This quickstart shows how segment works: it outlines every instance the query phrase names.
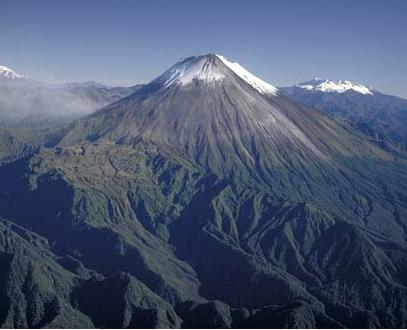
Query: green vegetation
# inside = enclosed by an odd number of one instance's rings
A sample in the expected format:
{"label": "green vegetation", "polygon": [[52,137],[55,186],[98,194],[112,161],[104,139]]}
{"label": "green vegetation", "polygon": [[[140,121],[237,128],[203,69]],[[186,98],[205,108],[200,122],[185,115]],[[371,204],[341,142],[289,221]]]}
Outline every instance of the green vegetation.
{"label": "green vegetation", "polygon": [[133,95],[75,123],[56,134],[48,135],[28,152],[18,152],[0,166],[0,215],[12,222],[2,221],[0,241],[0,287],[1,293],[0,324],[4,327],[216,327],[407,327],[407,275],[407,164],[374,145],[364,136],[349,126],[282,97],[263,97],[225,71],[226,80],[221,86],[196,83],[191,86],[164,88],[149,84]]}

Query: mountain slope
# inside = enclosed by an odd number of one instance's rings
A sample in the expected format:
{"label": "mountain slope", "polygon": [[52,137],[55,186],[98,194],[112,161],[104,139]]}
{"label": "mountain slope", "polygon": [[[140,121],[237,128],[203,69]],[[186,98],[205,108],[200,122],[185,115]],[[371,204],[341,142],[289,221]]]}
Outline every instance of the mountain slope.
{"label": "mountain slope", "polygon": [[345,119],[358,129],[365,133],[380,145],[388,149],[395,145],[406,151],[407,143],[407,101],[398,97],[384,94],[364,86],[346,81],[347,82],[323,80],[317,78],[313,80],[290,87],[280,88],[281,92],[290,98],[318,109]]}
{"label": "mountain slope", "polygon": [[0,257],[1,269],[0,274],[1,288],[0,292],[1,298],[0,321],[1,326],[6,328],[33,327],[42,327],[46,326],[55,327],[87,327],[92,326],[91,320],[83,314],[73,308],[68,299],[69,293],[73,284],[73,275],[67,272],[53,260],[52,255],[47,250],[47,240],[5,221],[0,219]]}
{"label": "mountain slope", "polygon": [[[174,307],[185,326],[343,327],[406,327],[407,272],[407,177],[406,164],[376,146],[350,126],[288,99],[269,84],[263,84],[234,65],[232,70],[220,56],[211,54],[181,60],[161,76],[131,95],[76,122],[60,133],[61,138],[51,147],[43,147],[23,158],[3,164],[0,168],[0,215],[41,234],[54,243],[51,248],[54,254],[74,257],[88,268],[109,278],[123,271],[144,284],[152,291]],[[85,312],[97,326],[107,326],[107,321],[98,321],[91,304],[86,304]],[[108,310],[109,302],[100,301],[103,310]],[[91,287],[104,287],[92,282]]]}
{"label": "mountain slope", "polygon": [[170,328],[179,327],[180,320],[171,307],[141,283],[128,274],[122,273],[106,278],[94,272],[85,269],[81,263],[70,257],[58,257],[49,251],[50,247],[46,239],[35,234],[4,219],[0,219],[0,262],[2,266],[0,272],[1,289],[0,326],[8,328],[61,328],[126,327],[147,327]]}
{"label": "mountain slope", "polygon": [[[89,140],[93,140],[105,137],[113,140],[130,142],[141,138],[161,144],[175,146],[202,165],[212,167],[229,166],[229,170],[239,161],[239,167],[254,166],[257,161],[268,162],[260,165],[274,167],[279,164],[285,164],[290,157],[300,155],[308,161],[319,161],[332,155],[361,156],[388,157],[366,142],[348,128],[342,127],[330,119],[306,108],[288,101],[275,95],[276,91],[268,94],[264,94],[234,72],[216,54],[185,59],[177,64],[155,80],[124,100],[76,122],[61,144]],[[260,153],[263,159],[255,159]],[[331,139],[330,145],[324,142]]]}

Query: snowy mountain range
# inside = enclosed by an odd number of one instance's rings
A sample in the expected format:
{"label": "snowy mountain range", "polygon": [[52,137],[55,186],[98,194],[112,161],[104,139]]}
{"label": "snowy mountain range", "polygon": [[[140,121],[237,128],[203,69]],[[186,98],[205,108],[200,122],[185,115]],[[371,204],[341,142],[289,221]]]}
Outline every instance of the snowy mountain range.
{"label": "snowy mountain range", "polygon": [[296,86],[302,89],[309,91],[317,91],[329,93],[343,93],[349,91],[353,91],[365,95],[373,95],[373,91],[369,88],[360,84],[356,83],[346,80],[339,80],[335,81],[326,79],[321,79],[317,77],[309,81],[297,84]]}
{"label": "snowy mountain range", "polygon": [[294,100],[316,108],[326,113],[340,117],[346,120],[369,136],[378,144],[387,149],[391,149],[395,146],[400,149],[407,150],[407,100],[394,96],[382,93],[370,87],[364,86],[360,84],[348,81],[334,81],[326,79],[315,78],[315,79],[288,87],[280,87],[281,93]]}

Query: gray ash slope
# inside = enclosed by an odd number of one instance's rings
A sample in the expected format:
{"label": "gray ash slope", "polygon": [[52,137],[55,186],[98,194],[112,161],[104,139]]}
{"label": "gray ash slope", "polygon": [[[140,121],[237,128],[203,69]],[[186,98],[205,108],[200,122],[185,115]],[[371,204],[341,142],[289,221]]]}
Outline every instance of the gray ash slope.
{"label": "gray ash slope", "polygon": [[[44,237],[51,243],[47,248],[52,258],[76,261],[60,263],[67,272],[73,272],[72,264],[82,264],[80,276],[93,272],[97,278],[88,283],[89,288],[80,290],[83,279],[60,292],[61,300],[77,310],[85,326],[136,326],[146,320],[160,320],[148,326],[222,327],[406,327],[407,273],[407,169],[406,164],[370,142],[365,136],[346,124],[286,98],[277,89],[253,76],[238,65],[218,55],[206,55],[181,60],[161,76],[135,93],[76,122],[62,132],[58,143],[4,164],[0,168],[0,215]],[[119,304],[105,300],[90,301],[76,300],[63,292],[95,292],[96,298],[113,291],[122,280],[105,280],[117,277],[145,284],[144,290],[119,290],[115,296]],[[149,297],[151,313],[140,312],[132,319],[130,311],[141,311],[143,293]],[[103,304],[103,313],[97,311],[97,303]]]}
{"label": "gray ash slope", "polygon": [[78,120],[60,143],[64,145],[103,138],[128,143],[142,139],[169,146],[176,146],[187,156],[210,168],[233,165],[238,160],[241,166],[254,166],[260,153],[262,162],[273,167],[283,164],[291,157],[317,163],[330,155],[388,157],[367,143],[357,133],[310,109],[293,103],[282,97],[276,89],[269,85],[263,87],[251,77],[246,77],[242,68],[232,70],[227,66],[231,63],[219,55],[207,55],[198,57],[188,58],[179,62],[162,75],[127,98],[95,113],[82,120]]}

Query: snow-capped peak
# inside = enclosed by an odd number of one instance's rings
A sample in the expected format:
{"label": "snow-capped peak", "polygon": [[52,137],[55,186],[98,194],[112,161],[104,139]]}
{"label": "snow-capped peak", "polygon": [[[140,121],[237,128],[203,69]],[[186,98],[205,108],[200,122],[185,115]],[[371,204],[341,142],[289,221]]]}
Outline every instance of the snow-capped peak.
{"label": "snow-capped peak", "polygon": [[17,79],[22,78],[24,77],[20,75],[15,72],[9,68],[5,66],[0,66],[0,79]]}
{"label": "snow-capped peak", "polygon": [[202,81],[208,83],[221,81],[231,74],[230,71],[231,71],[248,84],[263,94],[271,94],[275,95],[278,91],[277,88],[269,84],[252,74],[237,63],[229,61],[223,56],[215,54],[211,54],[207,55],[195,56],[179,60],[176,64],[152,82],[162,84],[167,87],[175,84],[186,85],[191,83],[194,81]]}
{"label": "snow-capped peak", "polygon": [[222,80],[225,77],[221,70],[216,65],[215,61],[208,55],[204,56],[198,56],[186,58],[180,60],[168,70],[154,81],[161,83],[167,87],[176,84],[186,85],[189,84],[195,80],[198,80],[206,82],[210,82]]}
{"label": "snow-capped peak", "polygon": [[354,83],[347,80],[340,80],[334,81],[326,79],[321,79],[317,77],[310,81],[298,84],[297,87],[311,91],[318,91],[330,93],[343,93],[350,90],[360,93],[364,95],[373,95],[372,90],[369,88],[360,84]]}
{"label": "snow-capped peak", "polygon": [[270,94],[277,95],[278,89],[270,84],[264,81],[251,73],[244,68],[237,62],[232,62],[225,58],[224,56],[216,54],[216,55],[225,65],[246,82],[261,93],[264,94]]}

